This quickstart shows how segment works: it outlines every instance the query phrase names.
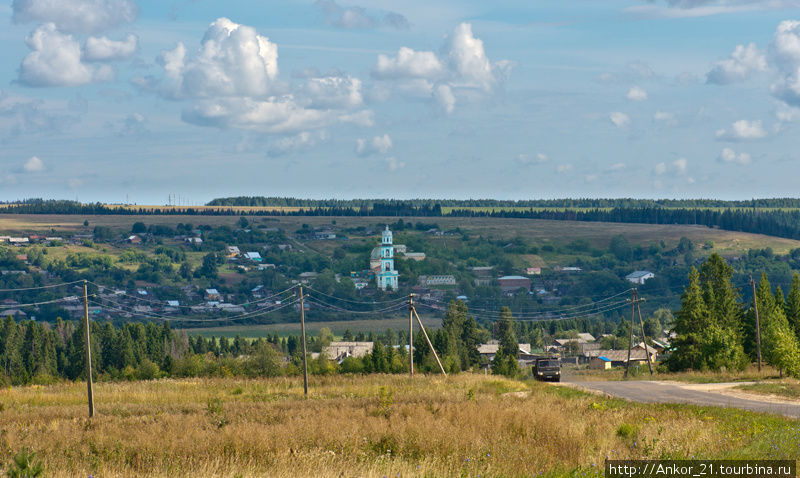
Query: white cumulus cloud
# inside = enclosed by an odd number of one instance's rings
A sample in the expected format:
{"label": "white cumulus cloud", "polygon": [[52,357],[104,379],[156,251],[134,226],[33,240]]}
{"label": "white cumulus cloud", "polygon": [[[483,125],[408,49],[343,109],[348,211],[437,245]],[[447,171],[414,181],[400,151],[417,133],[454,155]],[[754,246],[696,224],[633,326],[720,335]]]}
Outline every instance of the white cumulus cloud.
{"label": "white cumulus cloud", "polygon": [[128,59],[135,53],[138,47],[138,38],[132,34],[128,34],[124,40],[112,40],[105,36],[99,37],[88,37],[83,49],[83,59],[86,61],[108,61]]}
{"label": "white cumulus cloud", "polygon": [[360,156],[367,156],[375,154],[386,154],[393,146],[392,140],[388,134],[385,134],[381,136],[374,136],[371,140],[363,139],[357,139],[355,152]]}
{"label": "white cumulus cloud", "polygon": [[89,66],[82,62],[82,53],[80,44],[71,35],[60,32],[52,22],[37,27],[26,39],[26,43],[32,51],[23,59],[19,71],[19,82],[28,86],[76,86],[97,81],[106,81],[112,79],[114,75],[113,69],[107,65],[97,67]]}
{"label": "white cumulus cloud", "polygon": [[13,22],[20,23],[36,22],[41,23],[53,23],[62,31],[72,33],[92,34],[104,31],[115,27],[121,24],[130,23],[136,19],[139,9],[135,1],[131,0],[12,0]]}
{"label": "white cumulus cloud", "polygon": [[763,139],[768,134],[763,127],[761,120],[755,121],[740,120],[733,123],[730,129],[721,129],[716,132],[717,139],[727,141],[737,141]]}
{"label": "white cumulus cloud", "polygon": [[184,45],[180,43],[172,50],[163,52],[159,59],[165,70],[165,92],[177,97],[260,96],[268,94],[278,73],[278,47],[267,38],[258,34],[254,28],[235,23],[226,18],[219,18],[209,26],[194,57],[189,57]]}
{"label": "white cumulus cloud", "polygon": [[730,57],[716,62],[707,75],[706,80],[708,84],[718,84],[722,85],[746,80],[756,72],[762,72],[767,70],[767,61],[765,55],[758,49],[754,43],[746,45],[738,45]]}
{"label": "white cumulus cloud", "polygon": [[372,69],[372,76],[379,80],[392,80],[396,82],[398,90],[416,97],[429,98],[448,114],[454,110],[457,98],[492,93],[497,85],[506,80],[513,66],[512,62],[505,60],[491,62],[486,54],[483,41],[475,36],[470,23],[461,23],[447,37],[438,55],[432,51],[417,51],[407,47],[401,47],[395,56],[378,55],[376,66]]}
{"label": "white cumulus cloud", "polygon": [[751,157],[749,154],[741,152],[737,153],[730,148],[723,148],[718,158],[718,160],[724,163],[737,164],[743,165],[751,163]]}
{"label": "white cumulus cloud", "polygon": [[398,29],[406,29],[410,26],[408,21],[405,16],[395,12],[370,12],[366,8],[358,6],[345,7],[338,4],[333,0],[319,0],[314,3],[325,15],[326,22],[331,25],[341,28],[348,29],[364,29],[382,27]]}
{"label": "white cumulus cloud", "polygon": [[800,106],[800,21],[794,20],[787,20],[780,23],[773,37],[772,48],[779,73],[779,78],[772,86],[773,95],[788,105],[798,107]]}
{"label": "white cumulus cloud", "polygon": [[309,78],[300,90],[308,99],[312,108],[335,108],[339,109],[354,108],[363,105],[362,86],[362,80],[348,75],[341,76],[333,76]]}
{"label": "white cumulus cloud", "polygon": [[379,79],[420,78],[434,80],[442,76],[444,72],[444,67],[434,52],[430,51],[416,51],[407,47],[401,47],[396,55],[392,57],[382,54],[378,55],[377,63],[372,72],[373,76]]}
{"label": "white cumulus cloud", "polygon": [[45,164],[41,159],[36,156],[32,156],[24,164],[22,169],[26,172],[31,173],[41,172],[45,170]]}
{"label": "white cumulus cloud", "polygon": [[626,96],[628,100],[635,101],[642,101],[647,100],[648,96],[646,91],[640,87],[635,86],[630,88]]}
{"label": "white cumulus cloud", "polygon": [[630,118],[627,114],[620,112],[613,112],[609,114],[609,118],[614,125],[618,128],[624,128],[630,125]]}
{"label": "white cumulus cloud", "polygon": [[677,124],[677,119],[673,113],[660,111],[656,111],[656,113],[654,113],[653,120],[658,123],[662,123],[668,125],[673,125]]}

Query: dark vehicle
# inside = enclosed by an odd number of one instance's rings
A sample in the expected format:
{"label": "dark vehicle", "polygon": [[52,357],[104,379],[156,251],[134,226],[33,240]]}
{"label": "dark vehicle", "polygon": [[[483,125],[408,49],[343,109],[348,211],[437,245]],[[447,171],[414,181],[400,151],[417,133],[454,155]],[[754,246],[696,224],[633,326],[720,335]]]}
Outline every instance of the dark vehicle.
{"label": "dark vehicle", "polygon": [[561,368],[559,358],[538,358],[533,365],[533,372],[535,379],[543,381],[547,380],[551,381],[560,382],[561,374]]}

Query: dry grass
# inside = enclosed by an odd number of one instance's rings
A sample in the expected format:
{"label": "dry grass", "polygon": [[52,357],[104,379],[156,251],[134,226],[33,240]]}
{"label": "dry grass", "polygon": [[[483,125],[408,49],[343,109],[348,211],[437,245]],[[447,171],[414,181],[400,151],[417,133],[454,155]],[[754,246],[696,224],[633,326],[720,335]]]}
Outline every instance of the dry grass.
{"label": "dry grass", "polygon": [[[753,381],[778,379],[780,375],[778,370],[766,364],[762,366],[761,372],[758,371],[757,366],[752,364],[742,371],[721,371],[717,372],[707,371],[657,372],[656,364],[653,365],[655,373],[650,376],[646,364],[640,367],[639,374],[630,378],[637,380],[649,380],[672,381],[692,383],[748,382]],[[576,380],[589,381],[612,381],[623,380],[624,367],[617,367],[607,370],[593,370],[584,365],[575,367],[565,367],[564,374]]]}
{"label": "dry grass", "polygon": [[0,390],[0,459],[7,464],[13,452],[25,446],[37,452],[49,476],[150,476],[269,476],[273,477],[404,476],[530,476],[543,472],[550,475],[594,474],[607,458],[795,458],[800,453],[797,421],[733,410],[683,406],[641,405],[590,395],[570,389],[469,374],[451,377],[359,376],[312,377],[309,400],[303,399],[301,381],[295,377],[264,380],[222,379],[167,380],[135,383],[97,383],[97,416],[87,420],[84,383]]}
{"label": "dry grass", "polygon": [[761,382],[754,384],[737,386],[736,388],[746,392],[786,399],[796,400],[800,400],[800,380],[788,378],[786,378],[779,381]]}

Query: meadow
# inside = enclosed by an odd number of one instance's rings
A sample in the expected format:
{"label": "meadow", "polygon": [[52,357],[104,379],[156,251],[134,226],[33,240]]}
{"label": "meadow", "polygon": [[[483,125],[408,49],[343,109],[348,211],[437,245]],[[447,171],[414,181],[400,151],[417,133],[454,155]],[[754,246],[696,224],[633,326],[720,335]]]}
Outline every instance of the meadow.
{"label": "meadow", "polygon": [[800,455],[800,421],[731,409],[677,405],[636,404],[548,384],[465,373],[454,376],[311,376],[309,397],[304,399],[299,378],[252,379],[183,379],[95,384],[96,416],[88,419],[84,382],[11,388],[0,390],[0,460],[5,465],[23,446],[34,452],[47,477],[90,476],[116,477],[219,476],[227,477],[452,476],[512,477],[533,476],[601,476],[604,459],[655,458],[763,459],[770,458],[794,459]]}
{"label": "meadow", "polygon": [[[764,235],[723,230],[691,225],[662,225],[505,218],[403,217],[406,222],[436,223],[443,230],[460,229],[468,233],[487,237],[509,239],[520,236],[539,242],[551,242],[557,244],[566,244],[575,240],[584,240],[596,247],[607,247],[612,237],[622,234],[633,244],[647,244],[662,240],[674,246],[684,236],[699,245],[707,241],[713,241],[716,251],[727,255],[743,253],[749,249],[771,247],[775,253],[784,254],[800,246],[800,241]],[[0,232],[8,234],[46,232],[54,234],[65,232],[91,231],[94,226],[107,226],[122,231],[129,231],[134,222],[140,221],[146,224],[174,226],[181,223],[234,226],[240,217],[235,216],[192,216],[170,215],[166,216],[132,215],[45,215],[0,214]],[[280,228],[292,232],[307,224],[312,227],[335,224],[335,229],[350,228],[396,222],[400,217],[355,217],[299,216],[275,217],[255,216],[248,219],[254,224]],[[446,236],[437,239],[445,241],[454,239]],[[83,225],[85,220],[89,222],[88,228]]]}

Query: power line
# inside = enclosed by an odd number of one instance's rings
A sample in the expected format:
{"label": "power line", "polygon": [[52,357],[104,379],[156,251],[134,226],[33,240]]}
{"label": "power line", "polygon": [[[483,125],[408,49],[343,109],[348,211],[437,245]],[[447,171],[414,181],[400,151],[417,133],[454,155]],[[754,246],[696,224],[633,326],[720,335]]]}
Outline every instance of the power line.
{"label": "power line", "polygon": [[5,292],[17,292],[35,290],[47,289],[61,287],[80,283],[84,282],[81,280],[70,282],[42,286],[22,288],[6,289],[0,289],[0,293]]}

